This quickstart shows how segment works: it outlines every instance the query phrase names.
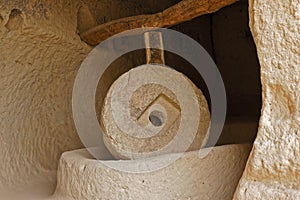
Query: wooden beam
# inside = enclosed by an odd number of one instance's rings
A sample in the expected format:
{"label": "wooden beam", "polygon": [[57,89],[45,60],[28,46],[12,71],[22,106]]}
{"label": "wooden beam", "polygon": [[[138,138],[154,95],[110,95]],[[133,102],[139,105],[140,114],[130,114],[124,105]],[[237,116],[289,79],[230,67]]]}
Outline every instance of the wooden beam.
{"label": "wooden beam", "polygon": [[215,12],[224,7],[230,5],[234,3],[239,0],[183,0],[175,5],[170,7],[164,11],[154,14],[144,15],[140,15],[118,19],[92,28],[80,34],[82,40],[89,44],[94,46],[100,43],[106,39],[114,35],[122,32],[128,30],[145,27],[151,27],[166,28],[192,19],[202,15],[211,13]]}

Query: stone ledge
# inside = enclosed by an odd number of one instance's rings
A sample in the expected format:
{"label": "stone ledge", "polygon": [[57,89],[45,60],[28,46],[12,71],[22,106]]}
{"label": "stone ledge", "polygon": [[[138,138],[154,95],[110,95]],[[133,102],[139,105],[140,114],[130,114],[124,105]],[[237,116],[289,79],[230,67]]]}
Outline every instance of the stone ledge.
{"label": "stone ledge", "polygon": [[[201,159],[198,156],[199,151],[188,152],[175,162],[167,167],[154,172],[144,173],[132,173],[122,172],[109,168],[100,161],[93,160],[89,154],[85,149],[68,152],[63,154],[60,161],[58,176],[58,183],[55,195],[56,199],[62,198],[81,199],[180,199],[200,199],[204,200],[215,199],[224,199],[222,200],[232,199],[234,192],[243,171],[250,151],[251,145],[228,145],[224,146],[214,147],[207,157]],[[121,164],[125,162],[132,162],[136,164],[146,164],[154,158],[149,159],[128,161],[107,161],[110,162],[117,162]],[[162,155],[153,159],[159,159],[163,162],[167,160],[170,155]]]}

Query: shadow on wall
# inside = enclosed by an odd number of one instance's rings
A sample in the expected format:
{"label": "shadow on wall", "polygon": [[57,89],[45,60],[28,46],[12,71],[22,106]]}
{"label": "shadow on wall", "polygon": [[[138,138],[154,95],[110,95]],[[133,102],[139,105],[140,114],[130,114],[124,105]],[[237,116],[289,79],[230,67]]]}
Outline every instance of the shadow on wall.
{"label": "shadow on wall", "polygon": [[[248,4],[248,0],[242,0],[213,14],[204,16],[188,22],[178,25],[172,28],[188,35],[200,43],[208,52],[212,57],[217,65],[222,76],[225,86],[227,94],[227,119],[221,136],[218,142],[218,145],[234,143],[253,143],[256,136],[260,114],[261,102],[260,67],[254,42],[249,27]],[[167,63],[178,70],[183,72],[201,88],[207,98],[209,96],[205,84],[194,69],[188,63],[178,56],[167,54]]]}
{"label": "shadow on wall", "polygon": [[[240,143],[253,143],[256,136],[260,114],[261,102],[260,67],[258,60],[256,49],[249,27],[248,4],[248,0],[242,0],[232,5],[224,8],[213,14],[202,16],[188,22],[177,25],[171,28],[189,36],[201,44],[208,52],[214,60],[218,67],[224,82],[227,94],[227,119],[221,136],[217,145]],[[98,96],[100,91],[101,92],[97,106],[98,110],[101,110],[102,101],[110,85],[119,76],[134,67],[145,63],[145,50],[139,50],[125,55],[116,60],[109,68],[106,72],[109,76],[104,75],[99,85],[107,88],[98,88]],[[165,52],[166,64],[185,74],[201,89],[209,102],[209,94],[203,80],[197,71],[184,59],[170,52]]]}

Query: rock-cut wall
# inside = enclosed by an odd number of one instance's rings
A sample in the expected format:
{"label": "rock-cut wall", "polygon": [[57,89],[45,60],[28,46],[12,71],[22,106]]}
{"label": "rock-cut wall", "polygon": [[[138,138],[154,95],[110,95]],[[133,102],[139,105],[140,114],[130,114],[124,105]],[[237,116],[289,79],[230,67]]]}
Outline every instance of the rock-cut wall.
{"label": "rock-cut wall", "polygon": [[76,34],[76,25],[77,10],[80,5],[79,1],[14,1],[0,0],[0,147],[0,188],[11,188],[18,190],[31,184],[42,185],[40,183],[55,184],[55,176],[58,160],[62,152],[72,149],[80,148],[81,144],[76,135],[71,116],[71,104],[72,86],[78,67],[90,49]]}
{"label": "rock-cut wall", "polygon": [[235,195],[235,199],[300,199],[300,0],[294,0],[287,1],[277,0],[270,1],[260,0],[250,0],[250,5],[249,10],[251,31],[254,37],[261,66],[261,77],[263,96],[263,104],[259,130],[245,171]]}

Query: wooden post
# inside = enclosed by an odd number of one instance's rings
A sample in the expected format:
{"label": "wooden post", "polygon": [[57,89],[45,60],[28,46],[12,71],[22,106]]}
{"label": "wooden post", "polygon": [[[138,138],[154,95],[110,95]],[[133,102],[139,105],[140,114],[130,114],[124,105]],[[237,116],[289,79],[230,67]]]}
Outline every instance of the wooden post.
{"label": "wooden post", "polygon": [[[163,44],[162,33],[160,32],[156,32],[152,31],[154,32],[147,32],[144,34],[146,50],[146,63],[149,64],[158,64],[165,65],[164,52],[163,48]],[[150,48],[151,47],[153,48]]]}

